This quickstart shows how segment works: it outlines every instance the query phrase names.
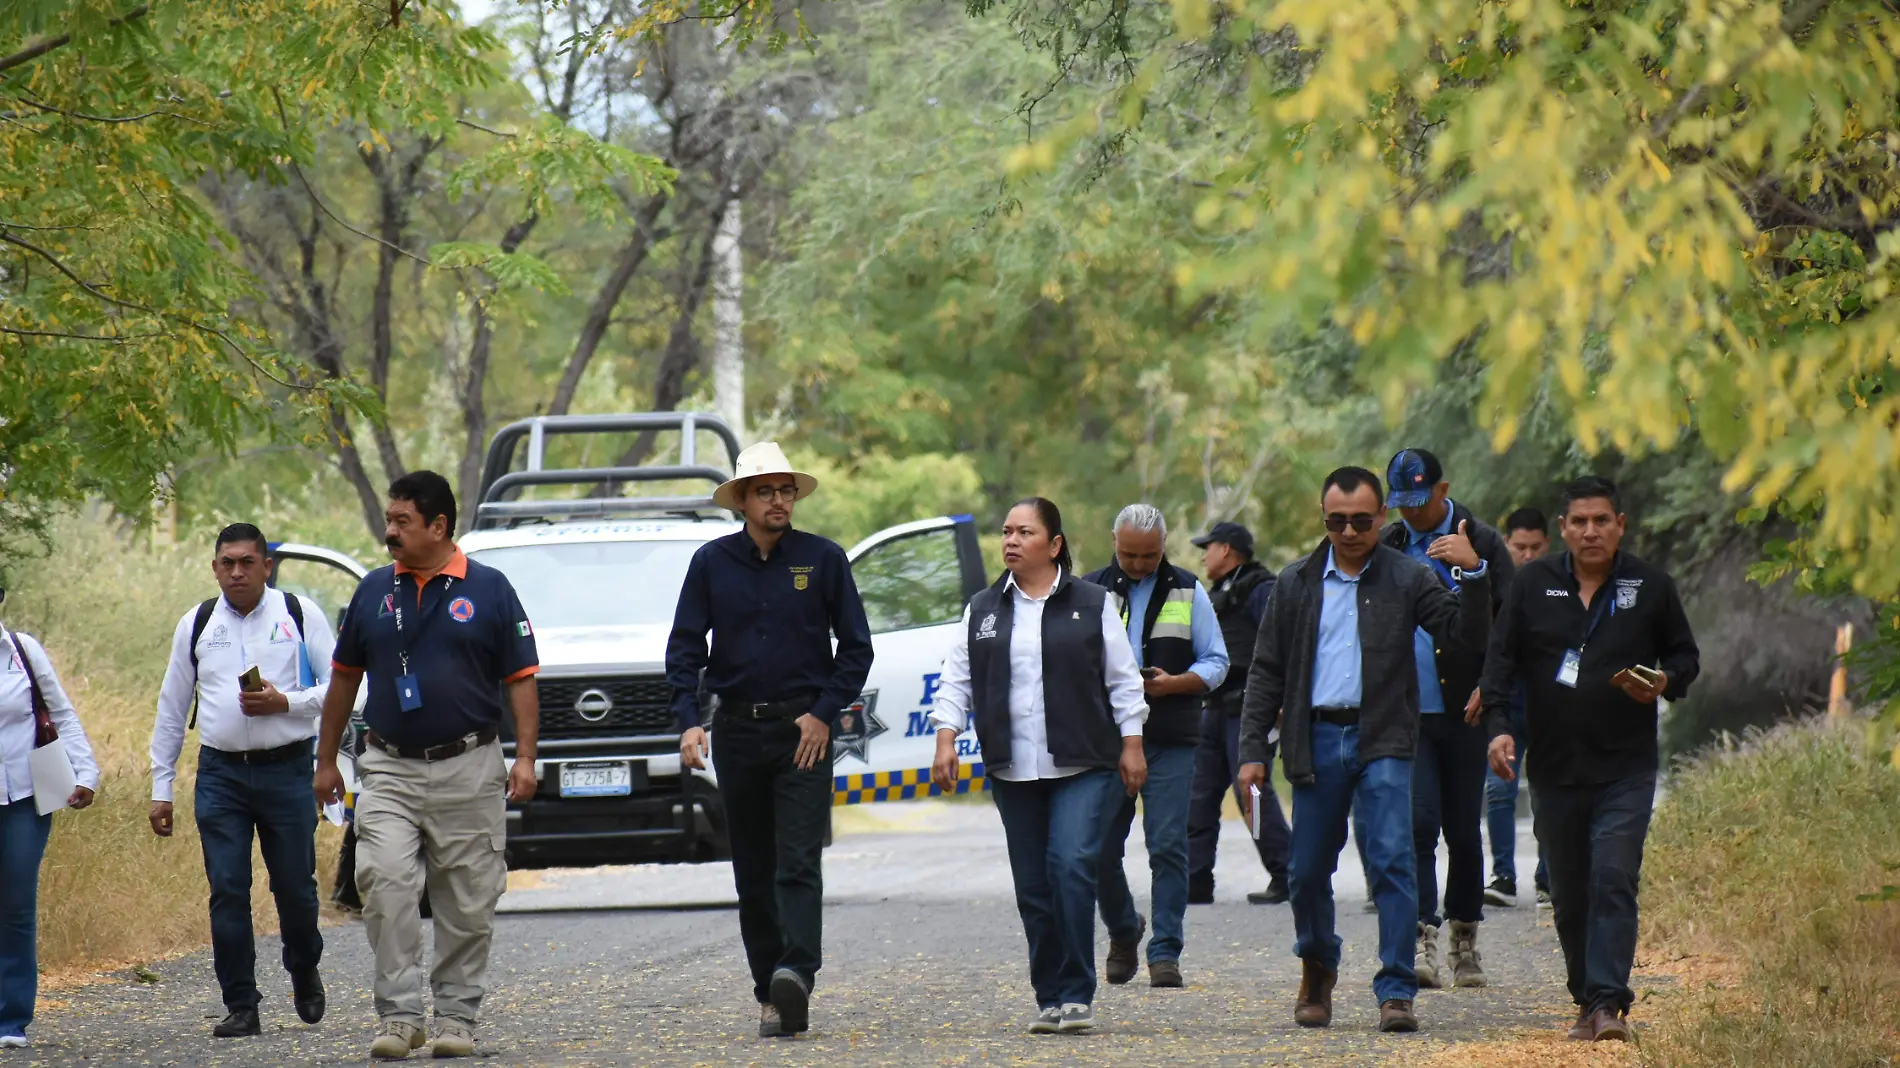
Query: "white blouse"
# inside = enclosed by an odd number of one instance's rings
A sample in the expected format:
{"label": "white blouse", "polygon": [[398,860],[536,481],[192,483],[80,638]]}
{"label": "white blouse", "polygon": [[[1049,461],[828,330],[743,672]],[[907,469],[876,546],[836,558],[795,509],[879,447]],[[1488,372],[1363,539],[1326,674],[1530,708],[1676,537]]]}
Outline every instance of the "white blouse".
{"label": "white blouse", "polygon": [[[21,664],[10,633],[0,625],[0,785],[7,803],[19,802],[34,795],[28,760],[35,743],[35,722],[27,665]],[[37,679],[53,723],[65,745],[78,785],[97,791],[101,776],[90,743],[43,647],[31,636],[16,634],[26,653],[33,676]]]}
{"label": "white blouse", "polygon": [[[1007,768],[986,769],[986,774],[1009,781],[1062,778],[1080,773],[1085,768],[1057,766],[1049,750],[1044,694],[1042,648],[1042,618],[1049,594],[1033,599],[1016,585],[1013,574],[1006,583],[1013,600],[1009,653],[1010,663],[1009,703],[1012,762]],[[1123,737],[1140,736],[1149,710],[1128,634],[1110,598],[1104,601],[1102,620],[1106,685],[1115,720]],[[929,719],[934,729],[950,729],[960,733],[968,726],[972,684],[969,651],[968,606],[956,644],[946,658]],[[1060,570],[1050,594],[1062,580]]]}

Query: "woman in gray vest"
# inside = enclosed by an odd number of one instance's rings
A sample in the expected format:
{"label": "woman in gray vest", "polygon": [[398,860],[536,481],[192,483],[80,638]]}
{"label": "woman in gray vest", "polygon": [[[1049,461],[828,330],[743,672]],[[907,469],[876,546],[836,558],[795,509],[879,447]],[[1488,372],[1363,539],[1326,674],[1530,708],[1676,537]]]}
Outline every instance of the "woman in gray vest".
{"label": "woman in gray vest", "polygon": [[959,773],[955,739],[973,723],[1005,832],[1019,909],[1029,944],[1031,980],[1040,1010],[1028,1029],[1035,1034],[1083,1031],[1094,1026],[1094,928],[1098,863],[1106,829],[1122,798],[1140,790],[1147,773],[1141,734],[1148,707],[1127,632],[1102,588],[1075,578],[1058,507],[1044,498],[1027,498],[1011,508],[1003,527],[1003,552],[1008,572],[967,606],[962,637],[946,660],[930,719],[938,734],[932,781],[942,790],[953,790]]}

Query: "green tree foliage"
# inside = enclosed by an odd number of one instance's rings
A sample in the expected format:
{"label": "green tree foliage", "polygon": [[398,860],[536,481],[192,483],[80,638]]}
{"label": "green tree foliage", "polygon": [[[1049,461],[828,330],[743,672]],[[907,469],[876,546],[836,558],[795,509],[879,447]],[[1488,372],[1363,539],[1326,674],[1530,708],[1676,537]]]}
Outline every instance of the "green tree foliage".
{"label": "green tree foliage", "polygon": [[[255,278],[228,254],[235,242],[211,214],[197,186],[206,176],[302,187],[324,133],[344,126],[363,129],[367,150],[388,147],[382,131],[398,128],[441,139],[462,123],[458,100],[506,74],[494,36],[460,24],[440,6],[406,2],[382,6],[328,0],[217,5],[174,0],[23,0],[0,6],[0,501],[13,523],[42,515],[45,507],[96,494],[133,513],[151,500],[161,474],[204,448],[228,452],[249,432],[318,441],[319,413],[364,406],[370,397],[349,377],[323,374],[244,310],[256,296]],[[617,177],[657,178],[657,163],[562,130],[525,129],[500,141],[493,160],[471,160],[462,181],[471,190],[510,176],[534,206],[557,186],[588,208],[610,207],[594,189]],[[531,263],[461,250],[457,262],[531,284],[546,277]]]}
{"label": "green tree foliage", "polygon": [[1252,492],[1306,466],[1304,443],[1331,430],[1327,413],[1290,403],[1257,417],[1275,381],[1273,368],[1237,334],[1232,302],[1221,295],[1187,295],[1174,279],[1175,263],[1216,252],[1226,240],[1202,234],[1188,217],[1200,191],[1178,180],[1185,151],[1170,143],[1134,143],[1110,171],[1088,157],[1066,158],[1046,183],[1004,180],[1005,163],[1043,119],[1074,107],[1083,90],[1063,87],[1026,120],[1016,114],[1019,98],[1048,87],[1052,72],[1047,59],[1025,51],[1005,28],[902,5],[865,4],[851,40],[864,65],[861,109],[829,130],[817,171],[792,204],[800,216],[785,258],[766,278],[765,307],[773,326],[772,358],[801,436],[846,468],[863,454],[958,454],[978,472],[986,529],[1016,497],[1038,492],[1062,503],[1092,560],[1106,558],[1106,524],[1122,503],[1153,498],[1187,527],[1237,515],[1273,533],[1286,530],[1290,512]]}
{"label": "green tree foliage", "polygon": [[[1233,250],[1179,265],[1179,280],[1190,293],[1246,293],[1265,325],[1306,329],[1335,324],[1359,347],[1362,375],[1393,412],[1453,354],[1469,349],[1484,368],[1480,414],[1498,449],[1511,445],[1539,394],[1550,394],[1585,452],[1670,450],[1693,430],[1725,464],[1725,484],[1762,508],[1811,509],[1808,547],[1860,592],[1887,597],[1900,588],[1900,559],[1890,551],[1900,476],[1893,457],[1900,402],[1888,387],[1900,318],[1889,298],[1896,178],[1899,21],[1884,4],[1670,0],[1579,5],[1550,0],[1506,4],[1341,2],[1212,5],[1186,0],[1173,5],[1177,26],[1103,101],[1017,160],[1032,168],[1077,142],[1135,136],[1196,83],[1216,76],[1244,93],[1246,122],[1190,176],[1209,183],[1194,216]],[[1030,5],[1011,7],[1017,25],[1043,31],[1104,16],[1126,27],[1122,4]],[[1096,59],[1122,56],[1106,33],[1094,45]]]}

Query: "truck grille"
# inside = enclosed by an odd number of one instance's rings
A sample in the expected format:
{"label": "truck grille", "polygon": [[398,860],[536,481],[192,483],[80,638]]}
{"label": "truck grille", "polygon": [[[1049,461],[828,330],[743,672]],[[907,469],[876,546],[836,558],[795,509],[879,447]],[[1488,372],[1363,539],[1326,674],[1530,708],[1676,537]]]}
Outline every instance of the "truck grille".
{"label": "truck grille", "polygon": [[[538,685],[540,708],[540,735],[544,738],[576,738],[637,734],[674,733],[676,721],[669,709],[673,691],[663,676],[621,677],[539,678]],[[605,696],[611,707],[604,709],[597,697],[584,706],[579,703],[590,691]]]}

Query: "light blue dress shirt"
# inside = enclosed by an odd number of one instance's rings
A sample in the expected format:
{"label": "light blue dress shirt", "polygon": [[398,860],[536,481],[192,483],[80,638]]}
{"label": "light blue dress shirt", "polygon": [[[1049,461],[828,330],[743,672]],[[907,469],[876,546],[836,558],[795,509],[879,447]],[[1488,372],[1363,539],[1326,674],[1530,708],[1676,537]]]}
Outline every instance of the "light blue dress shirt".
{"label": "light blue dress shirt", "polygon": [[[1191,615],[1191,640],[1196,659],[1188,671],[1201,677],[1210,692],[1223,683],[1230,667],[1229,657],[1211,601],[1203,586],[1196,581]],[[1128,625],[1130,642],[1134,649],[1138,669],[1143,667],[1142,631],[1152,594],[1157,584],[1156,575],[1152,574],[1131,586],[1128,599]]]}
{"label": "light blue dress shirt", "polygon": [[1323,580],[1323,600],[1313,674],[1311,705],[1315,708],[1357,708],[1361,706],[1363,681],[1358,616],[1359,576],[1346,576],[1337,569],[1333,551],[1329,549]]}
{"label": "light blue dress shirt", "polygon": [[[1422,714],[1444,713],[1445,709],[1436,662],[1436,642],[1426,630],[1418,627],[1415,631],[1415,657],[1419,689],[1420,710]],[[1438,525],[1422,533],[1406,525],[1409,537],[1406,550],[1409,556],[1433,571],[1448,587],[1452,585],[1449,567],[1431,558],[1426,551],[1436,539],[1450,534],[1454,511],[1451,500],[1447,499],[1445,513]]]}

